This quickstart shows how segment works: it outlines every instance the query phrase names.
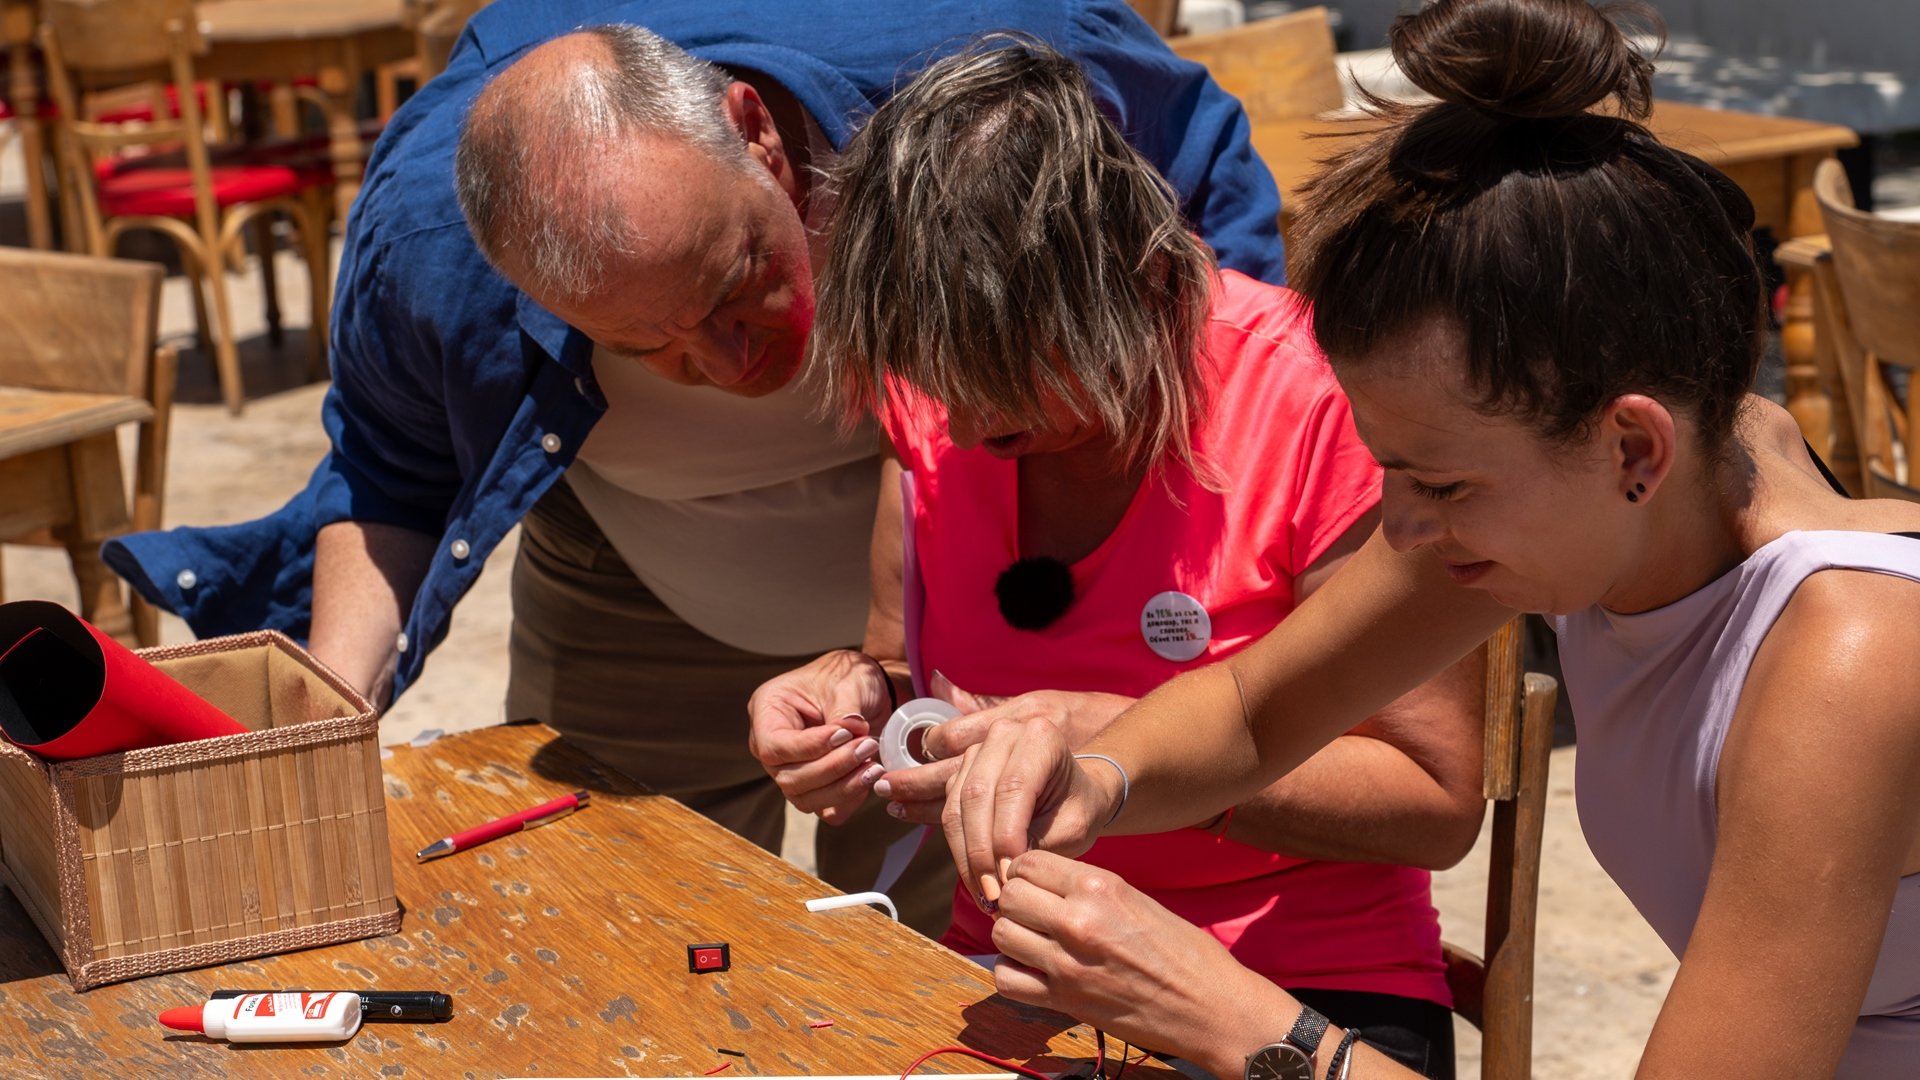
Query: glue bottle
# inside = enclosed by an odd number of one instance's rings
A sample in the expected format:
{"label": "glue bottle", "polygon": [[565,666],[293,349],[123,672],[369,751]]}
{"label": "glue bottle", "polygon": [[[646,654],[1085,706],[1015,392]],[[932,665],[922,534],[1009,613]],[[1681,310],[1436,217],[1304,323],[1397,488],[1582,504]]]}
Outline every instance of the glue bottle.
{"label": "glue bottle", "polygon": [[216,998],[199,1007],[184,1007],[165,1010],[158,1018],[161,1024],[171,1029],[203,1033],[206,1037],[236,1042],[331,1042],[348,1040],[356,1034],[364,1017],[359,995],[351,992],[286,992],[249,994],[232,998]]}

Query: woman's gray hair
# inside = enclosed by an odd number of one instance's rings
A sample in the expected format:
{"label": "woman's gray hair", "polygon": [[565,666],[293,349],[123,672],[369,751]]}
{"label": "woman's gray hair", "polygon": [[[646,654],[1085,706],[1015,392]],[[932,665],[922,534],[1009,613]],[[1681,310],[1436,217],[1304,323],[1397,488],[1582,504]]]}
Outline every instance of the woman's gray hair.
{"label": "woman's gray hair", "polygon": [[570,63],[561,79],[539,64],[540,74],[515,76],[519,61],[481,91],[462,126],[455,162],[457,197],[480,250],[497,268],[510,258],[527,290],[574,301],[594,291],[611,259],[636,251],[644,239],[638,223],[627,220],[617,196],[632,158],[625,152],[637,135],[676,136],[727,161],[752,164],[739,133],[725,114],[724,99],[731,77],[650,31],[633,25],[606,25],[576,32],[593,42],[597,55]]}
{"label": "woman's gray hair", "polygon": [[813,377],[842,418],[876,408],[895,379],[958,413],[1006,424],[1041,425],[1048,396],[1067,403],[1083,422],[1096,422],[1115,439],[1128,465],[1157,465],[1170,456],[1209,482],[1214,471],[1196,461],[1190,434],[1207,401],[1203,338],[1215,269],[1212,254],[1190,231],[1171,187],[1100,110],[1082,72],[1059,52],[1027,36],[996,33],[933,65],[878,111],[843,154],[830,177],[839,199],[820,283],[812,340]]}

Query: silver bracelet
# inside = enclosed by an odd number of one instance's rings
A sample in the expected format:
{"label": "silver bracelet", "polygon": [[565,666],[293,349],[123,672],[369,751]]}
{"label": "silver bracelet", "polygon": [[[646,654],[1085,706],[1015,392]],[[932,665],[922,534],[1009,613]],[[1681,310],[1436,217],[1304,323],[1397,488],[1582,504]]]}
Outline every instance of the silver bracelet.
{"label": "silver bracelet", "polygon": [[1130,793],[1130,781],[1127,771],[1118,761],[1107,755],[1095,753],[1075,754],[1074,761],[1093,759],[1103,761],[1117,770],[1122,780],[1122,789],[1119,800],[1108,820],[1103,824],[1102,828],[1112,824],[1124,809]]}

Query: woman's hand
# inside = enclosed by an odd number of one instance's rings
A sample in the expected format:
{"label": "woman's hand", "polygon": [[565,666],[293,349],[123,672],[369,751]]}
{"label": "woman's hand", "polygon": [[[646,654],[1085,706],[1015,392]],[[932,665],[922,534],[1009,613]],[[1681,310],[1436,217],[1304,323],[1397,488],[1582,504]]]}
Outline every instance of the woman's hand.
{"label": "woman's hand", "polygon": [[879,743],[867,734],[878,729],[887,717],[890,699],[885,671],[876,660],[860,652],[839,650],[764,683],[751,697],[749,751],[760,761],[790,803],[832,825],[844,824],[885,770],[874,761]]}
{"label": "woman's hand", "polygon": [[992,911],[1006,862],[1036,847],[1074,857],[1090,848],[1104,824],[1112,819],[1119,805],[1122,785],[1118,771],[1104,762],[1077,762],[1059,727],[1045,718],[1008,718],[992,726],[982,741],[966,750],[949,780],[940,824],[963,877],[985,910]]}
{"label": "woman's hand", "polygon": [[933,764],[889,773],[874,786],[875,793],[890,800],[888,810],[897,818],[928,825],[939,824],[946,801],[948,784],[961,766],[960,757],[968,748],[982,743],[994,725],[1008,721],[1044,720],[1053,724],[1065,735],[1069,747],[1076,748],[1103,729],[1135,700],[1118,695],[1092,692],[1036,691],[1010,698],[969,694],[936,672],[930,687],[934,695],[962,709],[963,714],[926,733],[923,748]]}
{"label": "woman's hand", "polygon": [[1009,998],[1058,1010],[1130,1043],[1188,1057],[1220,1076],[1237,1075],[1247,1054],[1287,1032],[1300,1006],[1271,982],[1240,965],[1215,938],[1165,909],[1111,872],[1037,850],[1012,860],[991,939],[1003,956],[994,973],[997,989]]}

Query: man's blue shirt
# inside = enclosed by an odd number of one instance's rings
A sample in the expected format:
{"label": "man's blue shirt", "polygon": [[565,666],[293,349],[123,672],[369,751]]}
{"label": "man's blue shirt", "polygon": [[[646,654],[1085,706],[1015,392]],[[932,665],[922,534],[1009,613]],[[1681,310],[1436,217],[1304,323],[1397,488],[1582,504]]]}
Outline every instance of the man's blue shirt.
{"label": "man's blue shirt", "polygon": [[641,24],[709,62],[767,74],[797,96],[835,148],[843,148],[864,118],[923,66],[984,31],[1012,28],[1037,36],[1076,61],[1131,142],[1160,169],[1182,198],[1188,218],[1229,267],[1278,284],[1283,274],[1276,185],[1251,148],[1247,116],[1198,66],[1177,58],[1121,0],[840,0],[834,3],[773,4],[736,0],[498,0],[472,19],[445,70],[396,113],[374,150],[346,232],[331,323],[333,380],[322,411],[332,448],[303,491],[273,516],[238,525],[141,534],[108,543],[106,560],[152,601],[181,615],[199,636],[276,628],[304,641],[310,625],[315,536],[323,526],[345,520],[395,525],[442,538],[406,621],[394,695],[416,679],[426,654],[446,636],[452,608],[473,584],[491,551],[563,472],[606,407],[590,372],[591,342],[513,287],[484,261],[470,237],[454,193],[452,162],[461,122],[485,81],[531,47],[577,28],[612,23]]}

